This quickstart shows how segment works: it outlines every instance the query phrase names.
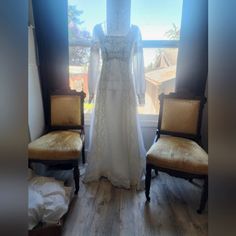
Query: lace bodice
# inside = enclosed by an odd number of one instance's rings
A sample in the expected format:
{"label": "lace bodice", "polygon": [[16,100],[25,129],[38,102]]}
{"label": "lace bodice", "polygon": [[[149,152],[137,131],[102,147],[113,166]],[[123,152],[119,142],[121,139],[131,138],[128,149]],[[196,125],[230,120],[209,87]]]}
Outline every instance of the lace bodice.
{"label": "lace bodice", "polygon": [[103,61],[111,60],[112,59],[116,59],[124,61],[129,61],[130,58],[132,45],[129,38],[125,37],[121,37],[105,36],[104,41],[102,44],[101,49],[102,57]]}
{"label": "lace bodice", "polygon": [[[122,36],[118,36],[106,35],[104,32],[101,24],[99,24],[94,27],[93,34],[93,41],[91,49],[91,53],[89,67],[89,87],[90,101],[94,97],[95,89],[97,86],[97,81],[101,78],[103,79],[100,82],[102,87],[111,87],[104,81],[111,81],[112,87],[123,88],[124,86],[128,89],[130,86],[127,87],[126,83],[131,79],[134,84],[136,92],[140,104],[144,103],[145,84],[144,75],[144,70],[143,53],[141,43],[141,36],[138,26],[132,25],[126,35]],[[105,71],[109,71],[105,76],[101,76],[101,71],[99,70],[100,60],[100,56],[102,59],[102,71],[106,67]],[[124,74],[127,76],[121,75],[120,79],[114,78],[120,73]],[[117,80],[123,81],[123,86],[119,86]],[[118,74],[114,72],[116,71],[120,72]],[[132,76],[128,76],[127,75],[132,74]]]}
{"label": "lace bodice", "polygon": [[127,35],[121,36],[117,36],[105,35],[101,25],[97,25],[97,27],[95,27],[95,31],[97,31],[97,36],[100,42],[101,54],[103,61],[112,60],[112,59],[116,59],[124,61],[129,61],[131,54],[133,44],[134,36],[134,26],[131,26],[131,27]]}
{"label": "lace bodice", "polygon": [[115,36],[105,35],[105,33],[104,33],[101,25],[99,25],[95,28],[97,35],[97,36],[100,42],[101,54],[103,61],[107,61],[109,60],[116,59],[124,61],[129,61],[131,53],[132,47],[132,42],[131,31],[134,29],[131,27],[127,35],[123,36]]}

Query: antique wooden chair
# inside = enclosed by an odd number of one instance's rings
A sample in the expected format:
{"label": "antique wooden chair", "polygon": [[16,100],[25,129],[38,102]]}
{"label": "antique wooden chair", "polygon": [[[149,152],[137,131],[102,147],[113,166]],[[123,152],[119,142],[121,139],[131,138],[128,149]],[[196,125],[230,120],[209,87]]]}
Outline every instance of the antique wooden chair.
{"label": "antique wooden chair", "polygon": [[158,127],[154,143],[148,151],[146,157],[146,168],[145,191],[147,201],[150,201],[151,172],[153,168],[157,174],[159,170],[165,172],[173,176],[191,180],[195,178],[204,179],[203,189],[201,197],[200,206],[197,212],[201,213],[205,207],[208,195],[208,155],[202,148],[200,145],[200,138],[201,120],[203,107],[206,101],[205,97],[201,98],[173,93],[168,95],[161,94],[159,97],[160,101],[160,113],[158,123]]}
{"label": "antique wooden chair", "polygon": [[85,94],[83,92],[69,91],[65,91],[56,91],[50,94],[50,108],[49,125],[46,134],[31,142],[28,146],[28,151],[29,165],[33,162],[39,162],[57,169],[73,169],[75,185],[75,194],[77,194],[79,190],[79,160],[82,153],[83,162],[85,162],[84,139],[84,117],[83,106]]}

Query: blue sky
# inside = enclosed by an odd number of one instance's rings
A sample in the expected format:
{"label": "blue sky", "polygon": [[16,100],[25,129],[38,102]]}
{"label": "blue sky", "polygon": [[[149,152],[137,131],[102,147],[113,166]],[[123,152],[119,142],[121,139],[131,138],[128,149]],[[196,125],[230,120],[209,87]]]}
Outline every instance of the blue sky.
{"label": "blue sky", "polygon": [[[131,23],[139,26],[144,39],[166,39],[164,35],[167,30],[171,28],[173,22],[179,27],[180,25],[182,10],[182,0],[131,0]],[[84,11],[81,17],[84,22],[83,27],[91,32],[95,24],[100,23],[105,21],[106,17],[106,0],[68,0],[68,3],[72,5],[77,5],[78,9]]]}

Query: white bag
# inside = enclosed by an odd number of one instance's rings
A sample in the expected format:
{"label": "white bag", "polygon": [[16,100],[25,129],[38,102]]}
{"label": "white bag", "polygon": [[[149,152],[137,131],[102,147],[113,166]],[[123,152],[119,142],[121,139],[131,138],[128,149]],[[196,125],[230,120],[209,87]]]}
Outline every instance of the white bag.
{"label": "white bag", "polygon": [[41,220],[43,216],[44,210],[44,202],[42,196],[37,192],[29,188],[28,191],[28,229],[30,230],[34,228]]}
{"label": "white bag", "polygon": [[[36,192],[42,197],[43,201],[43,211],[41,215],[40,216],[40,221],[45,223],[54,224],[58,223],[60,219],[68,210],[69,205],[70,201],[71,191],[72,193],[72,187],[65,187],[63,182],[61,181],[56,180],[53,178],[40,176],[36,176],[31,179],[29,183],[29,187],[32,191]],[[37,214],[33,218],[37,218]]]}

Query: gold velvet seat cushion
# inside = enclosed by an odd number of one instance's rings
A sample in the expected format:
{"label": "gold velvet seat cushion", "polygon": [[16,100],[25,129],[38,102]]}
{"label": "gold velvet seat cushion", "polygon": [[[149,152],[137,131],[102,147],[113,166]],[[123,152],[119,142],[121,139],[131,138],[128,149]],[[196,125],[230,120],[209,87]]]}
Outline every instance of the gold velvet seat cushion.
{"label": "gold velvet seat cushion", "polygon": [[183,138],[178,137],[166,136],[161,136],[156,143],[153,144],[147,153],[147,163],[160,167],[180,171],[195,174],[200,174],[207,175],[208,171],[208,156],[206,152],[195,142],[191,140]]}
{"label": "gold velvet seat cushion", "polygon": [[78,159],[80,155],[82,148],[82,143],[83,141],[81,136],[79,132],[77,131],[73,131],[69,130],[71,131],[54,131],[42,136],[29,144],[28,147],[28,155],[29,159],[46,160],[67,160]]}

